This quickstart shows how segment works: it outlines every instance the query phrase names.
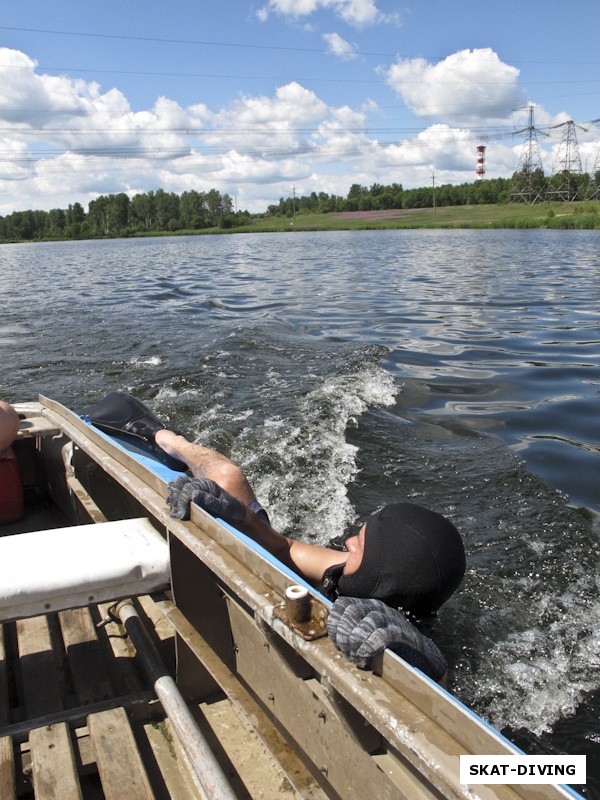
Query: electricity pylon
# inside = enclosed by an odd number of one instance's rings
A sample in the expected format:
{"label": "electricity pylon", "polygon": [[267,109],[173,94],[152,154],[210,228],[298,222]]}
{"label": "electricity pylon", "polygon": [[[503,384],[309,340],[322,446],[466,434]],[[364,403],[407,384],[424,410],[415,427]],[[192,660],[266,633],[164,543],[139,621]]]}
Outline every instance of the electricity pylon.
{"label": "electricity pylon", "polygon": [[537,137],[537,133],[544,136],[548,135],[536,128],[534,122],[534,105],[529,105],[528,110],[529,122],[527,127],[513,133],[515,135],[526,133],[527,135],[521,153],[518,169],[514,174],[511,186],[510,197],[511,202],[523,202],[532,204],[543,198],[544,191],[543,168]]}
{"label": "electricity pylon", "polygon": [[[600,196],[600,146],[597,152],[586,193],[586,199],[589,200],[594,199]],[[600,118],[591,121],[591,125],[600,122]]]}
{"label": "electricity pylon", "polygon": [[587,131],[587,129],[577,124],[573,120],[569,120],[551,127],[550,129],[564,128],[562,139],[556,154],[553,166],[553,186],[548,190],[548,194],[553,196],[560,200],[568,202],[580,199],[580,182],[574,176],[583,174],[577,138],[576,129]]}

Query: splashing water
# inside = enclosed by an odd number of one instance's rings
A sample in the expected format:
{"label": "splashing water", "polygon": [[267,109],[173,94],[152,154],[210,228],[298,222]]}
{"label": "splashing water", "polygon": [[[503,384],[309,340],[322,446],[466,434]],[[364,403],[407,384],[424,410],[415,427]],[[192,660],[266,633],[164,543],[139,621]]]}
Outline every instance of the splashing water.
{"label": "splashing water", "polygon": [[357,447],[347,442],[345,433],[369,407],[391,405],[397,392],[392,376],[383,369],[371,367],[362,371],[328,379],[298,400],[292,420],[279,417],[266,419],[259,430],[248,429],[240,436],[232,453],[233,458],[242,462],[258,497],[269,511],[274,525],[284,532],[323,544],[355,521],[355,512],[348,498],[348,487],[355,480],[358,469],[356,463]]}

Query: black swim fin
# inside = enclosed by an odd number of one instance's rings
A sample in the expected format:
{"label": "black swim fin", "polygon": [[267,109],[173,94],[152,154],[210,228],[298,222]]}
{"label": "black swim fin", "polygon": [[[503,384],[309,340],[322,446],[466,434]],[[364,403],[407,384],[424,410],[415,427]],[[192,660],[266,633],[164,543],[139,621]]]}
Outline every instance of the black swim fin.
{"label": "black swim fin", "polygon": [[188,468],[185,463],[169,455],[158,446],[155,442],[154,436],[157,431],[166,427],[150,409],[134,397],[124,392],[112,391],[97,403],[83,410],[82,416],[89,417],[92,424],[101,430],[112,435],[131,437],[145,443],[145,445],[160,462],[175,470],[185,472]]}

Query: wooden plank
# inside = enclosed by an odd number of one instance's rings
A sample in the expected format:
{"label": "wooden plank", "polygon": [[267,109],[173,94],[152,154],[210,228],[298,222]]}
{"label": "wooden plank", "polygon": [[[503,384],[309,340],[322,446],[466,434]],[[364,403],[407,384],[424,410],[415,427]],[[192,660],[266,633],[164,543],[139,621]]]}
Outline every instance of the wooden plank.
{"label": "wooden plank", "polygon": [[33,782],[36,800],[81,800],[82,796],[69,729],[66,723],[55,724],[32,730],[29,740],[32,754]]}
{"label": "wooden plank", "polygon": [[[382,800],[435,800],[441,794],[428,775],[422,774],[416,783],[408,780],[413,770],[408,758],[398,761],[404,781],[390,780],[390,775],[381,771],[370,753],[380,751],[386,744],[381,736],[341,698],[338,707],[326,701],[321,691],[316,692],[313,680],[299,680],[299,655],[284,642],[273,636],[267,639],[246,613],[232,602],[230,611],[234,638],[237,648],[237,673],[251,686],[265,706],[271,709],[274,717],[285,732],[289,743],[306,754],[316,769],[323,774],[322,787],[327,794],[331,793],[347,800],[360,800],[367,797],[376,797]],[[426,722],[423,717],[413,713],[406,723],[414,729]],[[342,752],[346,755],[342,761],[337,755]],[[406,704],[402,711],[409,712]]]}
{"label": "wooden plank", "polygon": [[8,677],[8,663],[6,650],[4,640],[4,626],[0,624],[0,726],[9,722],[9,710]]}
{"label": "wooden plank", "polygon": [[89,518],[89,521],[96,523],[103,523],[107,521],[107,518],[91,497],[78,479],[72,476],[66,476],[67,485],[71,493],[83,515],[81,518]]}
{"label": "wooden plank", "polygon": [[44,615],[17,622],[17,630],[22,684],[26,709],[29,717],[40,716],[52,713],[64,707],[60,692],[58,672],[52,646],[48,621]]}
{"label": "wooden plank", "polygon": [[[173,732],[169,720],[167,719],[159,722],[143,724],[143,729],[162,780],[166,789],[166,796],[175,800],[206,800],[206,796],[199,787],[195,786],[187,758],[177,737]],[[289,796],[284,800],[295,800]],[[276,800],[270,796],[268,800]]]}
{"label": "wooden plank", "polygon": [[12,740],[10,736],[0,737],[0,797],[3,800],[14,800],[16,795],[15,792],[15,778],[14,755]]}
{"label": "wooden plank", "polygon": [[59,617],[65,646],[71,670],[72,678],[78,703],[82,705],[98,702],[110,698],[113,694],[111,685],[106,671],[101,647],[96,634],[96,630],[88,608],[79,608],[60,612]]}
{"label": "wooden plank", "polygon": [[[116,621],[111,621],[106,624],[99,635],[107,655],[108,673],[117,695],[135,694],[143,691],[144,686],[134,663],[136,652],[129,638],[126,634],[123,627]],[[113,604],[109,603],[99,604],[98,610],[102,619],[108,618],[109,610]]]}
{"label": "wooden plank", "polygon": [[[144,622],[144,627],[146,628],[158,650],[161,651],[169,648],[173,642],[174,632],[173,627],[166,618],[159,604],[165,600],[167,595],[163,593],[156,593],[152,596],[148,595],[140,595],[134,599],[137,610]],[[166,641],[167,647],[162,646]]]}
{"label": "wooden plank", "polygon": [[59,722],[65,722],[71,726],[85,726],[89,714],[97,713],[120,706],[124,707],[136,719],[151,719],[161,712],[154,711],[158,704],[154,690],[112,698],[98,703],[61,710],[53,714],[35,718],[31,718],[3,726],[0,730],[3,735],[11,736],[16,743],[25,742],[31,731],[36,728],[55,724]]}
{"label": "wooden plank", "polygon": [[17,434],[17,439],[31,438],[46,435],[54,436],[59,434],[60,430],[57,426],[50,423],[42,416],[31,417],[21,421],[19,430]]}
{"label": "wooden plank", "polygon": [[126,714],[122,707],[88,717],[88,726],[92,740],[97,766],[106,800],[122,800],[123,796],[130,800],[153,800],[154,796]]}
{"label": "wooden plank", "polygon": [[145,495],[145,489],[148,493],[142,504],[153,514],[153,506],[159,512],[156,516],[168,518],[168,510],[164,501],[166,484],[164,480],[144,466],[131,455],[101,434],[97,429],[88,425],[70,410],[53,400],[39,396],[45,407],[43,412],[50,424],[60,428],[67,437],[102,467],[109,475],[126,488],[128,492],[139,499],[139,490]]}

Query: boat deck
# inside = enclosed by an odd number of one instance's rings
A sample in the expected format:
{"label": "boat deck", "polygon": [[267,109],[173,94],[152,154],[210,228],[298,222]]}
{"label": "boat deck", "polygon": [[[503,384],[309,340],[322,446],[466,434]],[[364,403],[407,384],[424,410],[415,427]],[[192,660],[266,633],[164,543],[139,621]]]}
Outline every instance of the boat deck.
{"label": "boat deck", "polygon": [[[108,603],[4,624],[0,629],[0,797],[4,800],[20,798],[81,798],[132,800],[140,798],[204,798],[204,794],[194,780],[181,747],[137,661],[135,650],[121,625],[114,620],[98,627],[108,614]],[[192,709],[201,729],[209,741],[237,797],[294,797],[295,792],[244,721],[220,694]],[[158,604],[147,596],[136,599],[137,609],[166,665],[174,669],[174,636]]]}

